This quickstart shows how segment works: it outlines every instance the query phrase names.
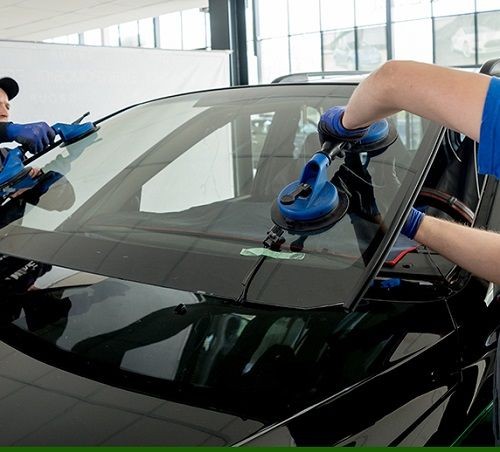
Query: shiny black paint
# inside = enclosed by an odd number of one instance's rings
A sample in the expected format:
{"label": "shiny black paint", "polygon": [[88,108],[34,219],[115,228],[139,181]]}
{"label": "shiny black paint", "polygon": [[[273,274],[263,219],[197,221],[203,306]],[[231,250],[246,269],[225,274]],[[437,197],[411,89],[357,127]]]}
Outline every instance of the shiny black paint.
{"label": "shiny black paint", "polygon": [[[7,425],[17,425],[16,435],[0,435],[1,444],[111,444],[218,445],[239,443],[266,444],[267,438],[280,444],[315,445],[395,445],[450,444],[461,432],[489,389],[485,383],[491,371],[492,348],[481,342],[489,330],[481,320],[491,315],[485,305],[472,305],[468,298],[479,291],[473,279],[447,300],[438,289],[434,301],[412,303],[367,298],[353,313],[339,307],[311,312],[236,305],[224,301],[141,284],[109,279],[96,282],[96,276],[82,274],[78,287],[40,290],[5,297],[1,307],[1,339],[16,349],[0,352],[1,378],[17,389],[0,400],[0,411]],[[163,307],[151,313],[138,311],[134,320],[121,327],[99,334],[78,329],[78,318],[118,297],[123,306],[138,306],[159,293]],[[256,325],[243,336],[232,354],[218,355],[218,366],[198,348],[213,327],[229,315],[255,316]],[[273,340],[264,344],[260,363],[255,363],[251,373],[242,372],[259,343],[258,339],[282,318],[309,320],[310,326],[299,347],[282,346]],[[151,369],[162,368],[154,356],[180,356],[178,371],[172,381],[157,375],[142,375],[130,360],[124,367],[124,353],[149,344],[160,344],[156,355],[142,354],[141,365]],[[119,391],[120,399],[102,404],[89,395],[81,396],[90,385],[96,393]],[[187,342],[175,344],[165,340],[192,326]],[[20,397],[26,394],[35,408],[28,423]],[[479,339],[467,342],[470,353],[461,355],[463,330]],[[206,385],[195,385],[196,376],[210,364],[211,374],[205,378]],[[85,332],[72,347],[64,348],[64,336]],[[160,412],[137,409],[144,403],[168,407]],[[62,402],[46,410],[43,405],[49,394]],[[226,420],[230,433],[214,429],[221,419]],[[176,309],[189,294],[193,303],[183,303],[187,312]],[[83,423],[85,428],[77,429],[70,419]],[[143,430],[134,428],[138,424],[149,426]],[[99,414],[109,411],[105,422]],[[124,426],[129,417],[134,417],[129,426]],[[380,298],[380,289],[371,291]]]}

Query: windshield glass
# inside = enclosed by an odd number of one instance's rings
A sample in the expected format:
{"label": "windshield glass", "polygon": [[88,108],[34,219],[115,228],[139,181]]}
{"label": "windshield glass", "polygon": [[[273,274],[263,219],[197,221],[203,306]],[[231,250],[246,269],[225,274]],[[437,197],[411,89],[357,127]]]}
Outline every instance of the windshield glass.
{"label": "windshield glass", "polygon": [[[282,187],[299,178],[304,164],[320,147],[316,126],[321,113],[332,105],[345,105],[355,86],[347,85],[283,85],[229,89],[190,94],[159,100],[134,107],[101,122],[97,133],[66,147],[59,147],[34,161],[32,165],[65,177],[38,196],[23,195],[2,205],[0,252],[85,271],[179,289],[236,299],[241,295],[243,281],[259,258],[244,251],[260,247],[272,225],[270,214],[271,206]],[[282,258],[265,260],[248,289],[247,301],[294,307],[314,307],[346,302],[358,289],[384,235],[379,225],[349,213],[330,230],[306,238],[285,233]],[[437,127],[416,116],[401,112],[393,118],[399,132],[399,139],[383,153],[374,157],[360,156],[374,192],[377,207],[386,226],[393,222],[404,198],[411,195],[436,138]],[[338,172],[343,159],[336,159],[329,169],[331,177]],[[299,245],[301,253],[295,260],[288,253]]]}

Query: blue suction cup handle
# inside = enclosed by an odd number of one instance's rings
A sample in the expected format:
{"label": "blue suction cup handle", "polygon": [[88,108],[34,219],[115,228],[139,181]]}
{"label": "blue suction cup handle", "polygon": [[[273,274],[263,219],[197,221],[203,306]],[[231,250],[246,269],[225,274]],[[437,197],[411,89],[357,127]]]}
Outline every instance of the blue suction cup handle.
{"label": "blue suction cup handle", "polygon": [[52,127],[55,131],[61,138],[65,142],[69,142],[78,140],[78,138],[85,136],[92,132],[96,130],[95,125],[91,122],[80,124],[75,124],[55,123]]}
{"label": "blue suction cup handle", "polygon": [[326,215],[336,208],[339,202],[338,193],[336,187],[328,180],[327,169],[331,161],[329,157],[322,153],[315,153],[304,168],[300,180],[295,181],[285,187],[278,195],[278,206],[281,213],[287,219],[298,221],[308,221],[318,219]]}

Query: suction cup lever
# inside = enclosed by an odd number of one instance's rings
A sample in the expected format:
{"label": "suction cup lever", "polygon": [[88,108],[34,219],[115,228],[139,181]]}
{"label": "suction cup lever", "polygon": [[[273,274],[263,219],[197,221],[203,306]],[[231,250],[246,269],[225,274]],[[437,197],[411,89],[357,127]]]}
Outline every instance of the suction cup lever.
{"label": "suction cup lever", "polygon": [[344,152],[348,146],[348,142],[341,142],[336,144],[329,141],[325,141],[322,146],[321,150],[319,152],[325,155],[329,159],[330,163],[337,157],[344,157]]}
{"label": "suction cup lever", "polygon": [[288,194],[284,194],[280,199],[281,204],[289,205],[294,203],[298,197],[308,197],[311,192],[312,188],[309,184],[305,183],[300,183],[294,191]]}

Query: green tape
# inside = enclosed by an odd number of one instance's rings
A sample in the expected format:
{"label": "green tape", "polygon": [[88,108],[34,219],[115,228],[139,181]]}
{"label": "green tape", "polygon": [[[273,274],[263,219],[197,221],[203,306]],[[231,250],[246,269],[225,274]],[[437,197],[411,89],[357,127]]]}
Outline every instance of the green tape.
{"label": "green tape", "polygon": [[252,248],[248,249],[242,249],[239,255],[246,256],[264,256],[269,257],[274,259],[295,260],[303,260],[305,257],[305,253],[289,252],[281,252],[273,251],[269,249],[265,248]]}

